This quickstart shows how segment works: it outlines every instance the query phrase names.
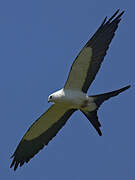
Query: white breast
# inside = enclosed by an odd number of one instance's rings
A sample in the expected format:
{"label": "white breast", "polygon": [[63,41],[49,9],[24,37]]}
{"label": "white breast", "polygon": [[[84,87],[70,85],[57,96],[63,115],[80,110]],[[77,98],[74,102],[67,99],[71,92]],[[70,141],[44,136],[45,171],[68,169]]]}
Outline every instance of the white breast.
{"label": "white breast", "polygon": [[73,108],[79,108],[83,103],[85,101],[88,99],[88,96],[84,93],[80,91],[70,90],[66,90],[62,89],[60,90],[56,92],[55,91],[55,95],[57,95],[58,99],[57,97],[57,102],[62,102],[60,103],[66,104],[72,107]]}

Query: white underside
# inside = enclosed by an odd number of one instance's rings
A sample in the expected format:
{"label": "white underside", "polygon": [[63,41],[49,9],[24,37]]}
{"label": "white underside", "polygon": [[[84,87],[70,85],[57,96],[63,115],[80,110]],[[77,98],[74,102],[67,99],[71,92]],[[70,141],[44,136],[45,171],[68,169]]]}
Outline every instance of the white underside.
{"label": "white underside", "polygon": [[92,97],[88,97],[86,94],[81,91],[75,90],[66,90],[62,89],[58,91],[57,91],[51,95],[53,95],[53,97],[55,97],[53,101],[55,102],[53,103],[61,103],[63,107],[64,106],[69,106],[69,108],[81,109],[82,110],[88,111],[92,111],[96,109],[97,107],[95,103],[93,98]]}

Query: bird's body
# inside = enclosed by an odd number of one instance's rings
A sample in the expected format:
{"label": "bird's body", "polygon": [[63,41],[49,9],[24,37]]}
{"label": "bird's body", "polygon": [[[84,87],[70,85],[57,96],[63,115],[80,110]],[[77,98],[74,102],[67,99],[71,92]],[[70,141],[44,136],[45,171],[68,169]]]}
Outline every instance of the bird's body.
{"label": "bird's body", "polygon": [[112,97],[116,96],[127,89],[131,86],[126,86],[120,89],[114,91],[101,94],[88,96],[87,92],[91,84],[95,78],[99,70],[105,55],[114,36],[124,11],[119,14],[119,10],[117,10],[110,19],[105,18],[96,32],[89,40],[80,52],[74,61],[72,65],[66,82],[63,88],[56,92],[52,94],[48,97],[48,102],[53,102],[49,109],[35,121],[25,134],[16,149],[12,156],[13,160],[10,167],[14,167],[14,170],[16,170],[19,164],[21,166],[26,163],[45,146],[49,143],[52,139],[65,124],[69,118],[75,111],[80,110],[86,117],[96,130],[101,137],[102,134],[101,129],[101,125],[98,119],[97,111],[102,103]]}
{"label": "bird's body", "polygon": [[[94,111],[97,107],[94,101],[94,98],[92,97],[87,96],[87,94],[82,92],[82,91],[77,90],[73,89],[75,90],[66,89],[62,88],[64,89],[61,89],[50,95],[48,99],[48,102],[52,102],[62,104],[60,105],[65,106],[69,108],[70,109],[76,109],[81,110]],[[50,98],[51,96],[51,100]]]}

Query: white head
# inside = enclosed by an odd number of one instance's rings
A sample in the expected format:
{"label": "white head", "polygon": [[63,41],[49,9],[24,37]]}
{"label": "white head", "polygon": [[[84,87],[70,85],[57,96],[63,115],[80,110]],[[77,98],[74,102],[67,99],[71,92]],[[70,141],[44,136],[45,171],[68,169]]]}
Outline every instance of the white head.
{"label": "white head", "polygon": [[48,104],[50,102],[54,102],[55,100],[55,94],[54,93],[50,95],[49,94],[48,100]]}
{"label": "white head", "polygon": [[48,101],[49,102],[61,102],[63,98],[63,89],[60,90],[55,92],[50,95],[49,94]]}

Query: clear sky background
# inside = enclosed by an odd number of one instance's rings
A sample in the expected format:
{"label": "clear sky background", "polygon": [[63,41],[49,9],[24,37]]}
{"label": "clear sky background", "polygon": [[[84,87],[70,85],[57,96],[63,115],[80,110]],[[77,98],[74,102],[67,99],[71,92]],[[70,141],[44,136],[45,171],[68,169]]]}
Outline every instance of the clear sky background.
{"label": "clear sky background", "polygon": [[[0,179],[21,180],[27,179],[40,180],[88,180],[92,179],[109,180],[119,179],[126,180],[135,180],[135,119],[134,115],[135,111],[135,59],[134,55],[135,51],[135,5],[134,1],[112,0],[114,1],[104,0],[67,0],[59,0],[55,1],[49,0],[22,0],[1,0],[0,3],[0,117],[1,121],[0,132]],[[109,17],[119,8],[126,11],[119,26],[118,30],[100,70],[94,82],[89,90],[88,94],[102,93],[120,88],[131,83],[132,88],[103,104],[98,113],[99,118],[102,125],[102,130],[103,136],[99,137],[97,133],[89,123],[87,119],[79,112],[74,113],[67,123],[52,141],[29,162],[15,172],[9,168],[11,162],[10,158],[21,138],[29,127],[50,105],[47,101],[48,95],[57,90],[63,87],[72,63],[76,56],[87,41],[96,30],[106,15]]]}

